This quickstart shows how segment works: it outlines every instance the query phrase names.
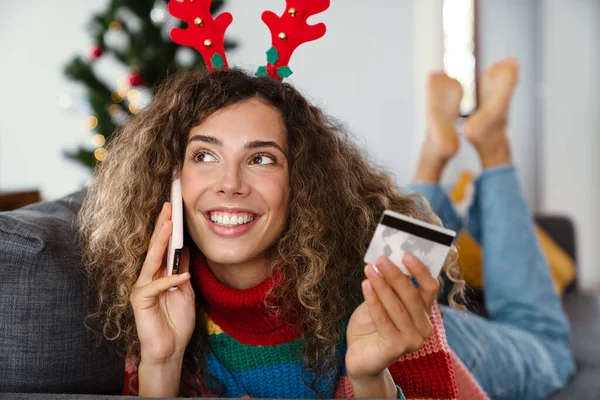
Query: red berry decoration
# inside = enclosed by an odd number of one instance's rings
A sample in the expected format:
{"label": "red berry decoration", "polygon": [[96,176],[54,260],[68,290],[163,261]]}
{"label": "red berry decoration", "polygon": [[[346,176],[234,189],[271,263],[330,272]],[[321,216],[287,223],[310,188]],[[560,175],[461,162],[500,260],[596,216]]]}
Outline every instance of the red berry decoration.
{"label": "red berry decoration", "polygon": [[273,65],[269,63],[267,63],[266,70],[269,76],[276,76],[276,67]]}
{"label": "red berry decoration", "polygon": [[136,87],[136,86],[140,86],[142,83],[142,79],[140,75],[136,73],[131,73],[129,76],[129,81],[130,85]]}
{"label": "red berry decoration", "polygon": [[103,52],[102,48],[99,46],[93,46],[90,50],[90,51],[89,55],[90,59],[96,59],[102,56]]}

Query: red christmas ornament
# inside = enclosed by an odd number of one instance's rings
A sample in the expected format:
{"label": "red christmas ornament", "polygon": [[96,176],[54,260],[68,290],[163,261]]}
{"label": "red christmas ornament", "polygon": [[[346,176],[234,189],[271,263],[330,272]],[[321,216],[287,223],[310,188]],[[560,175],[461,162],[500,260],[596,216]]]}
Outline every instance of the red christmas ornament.
{"label": "red christmas ornament", "polygon": [[136,73],[131,73],[129,76],[129,81],[130,85],[136,87],[136,86],[140,86],[142,83],[142,79],[140,75]]}
{"label": "red christmas ornament", "polygon": [[89,55],[90,59],[96,59],[102,56],[103,52],[102,48],[99,46],[93,46],[90,50],[90,51]]}

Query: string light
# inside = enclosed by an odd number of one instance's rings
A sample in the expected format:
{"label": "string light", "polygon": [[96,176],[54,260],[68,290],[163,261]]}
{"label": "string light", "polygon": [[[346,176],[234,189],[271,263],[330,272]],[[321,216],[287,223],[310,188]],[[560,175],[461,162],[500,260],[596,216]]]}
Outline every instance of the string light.
{"label": "string light", "polygon": [[102,148],[97,148],[94,152],[94,157],[99,161],[103,161],[105,158],[107,153],[106,149]]}
{"label": "string light", "polygon": [[122,26],[120,22],[116,21],[111,21],[109,25],[109,30],[112,31],[118,31],[122,30]]}
{"label": "string light", "polygon": [[95,134],[92,139],[92,143],[97,147],[102,147],[105,143],[105,139],[104,135],[100,134]]}
{"label": "string light", "polygon": [[83,123],[82,129],[86,131],[92,130],[96,128],[98,124],[98,119],[94,116],[87,116]]}
{"label": "string light", "polygon": [[114,115],[117,114],[122,111],[122,107],[118,104],[111,104],[113,105],[109,106],[108,111],[110,115]]}
{"label": "string light", "polygon": [[113,91],[111,95],[111,100],[115,103],[121,102],[124,99],[115,91]]}
{"label": "string light", "polygon": [[165,10],[161,8],[157,7],[156,7],[151,11],[150,16],[151,20],[156,24],[160,24],[161,23],[165,20],[166,14]]}
{"label": "string light", "polygon": [[122,99],[126,97],[128,93],[129,89],[129,86],[119,86],[116,91],[117,95],[121,97]]}
{"label": "string light", "polygon": [[127,95],[127,99],[128,99],[130,103],[128,109],[129,107],[129,111],[133,114],[136,114],[141,108],[140,102],[141,98],[141,93],[137,90],[133,89],[128,91]]}
{"label": "string light", "polygon": [[113,102],[117,103],[122,101],[122,100],[128,96],[129,89],[130,87],[129,80],[125,77],[121,77],[117,82],[117,88],[113,94],[112,98]]}
{"label": "string light", "polygon": [[130,102],[137,103],[140,101],[141,95],[139,91],[134,89],[133,90],[129,90],[127,93],[127,98]]}

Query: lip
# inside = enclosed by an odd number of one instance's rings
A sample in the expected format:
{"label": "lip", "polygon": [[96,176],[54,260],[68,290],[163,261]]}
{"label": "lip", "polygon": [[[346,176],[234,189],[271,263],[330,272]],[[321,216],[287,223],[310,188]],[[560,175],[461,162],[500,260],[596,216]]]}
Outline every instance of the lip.
{"label": "lip", "polygon": [[[262,216],[248,209],[220,207],[218,208],[213,208],[203,213],[208,226],[212,233],[219,237],[227,239],[234,239],[244,235],[250,231],[261,217]],[[246,224],[236,226],[228,227],[221,226],[215,223],[210,220],[210,212],[218,212],[241,213],[246,213],[254,215],[254,220]]]}

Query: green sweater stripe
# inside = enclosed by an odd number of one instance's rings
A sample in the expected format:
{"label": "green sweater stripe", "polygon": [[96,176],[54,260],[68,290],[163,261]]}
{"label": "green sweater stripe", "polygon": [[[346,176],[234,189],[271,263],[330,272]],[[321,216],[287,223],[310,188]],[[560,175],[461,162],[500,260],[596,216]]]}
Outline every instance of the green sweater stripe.
{"label": "green sweater stripe", "polygon": [[242,344],[225,333],[220,334],[212,334],[209,338],[211,345],[213,352],[220,362],[231,372],[239,372],[281,364],[288,363],[301,363],[301,345],[300,338],[285,344],[270,346],[254,346]]}

